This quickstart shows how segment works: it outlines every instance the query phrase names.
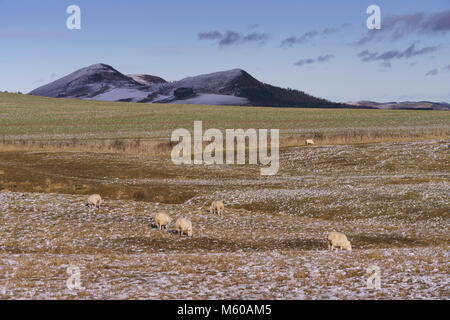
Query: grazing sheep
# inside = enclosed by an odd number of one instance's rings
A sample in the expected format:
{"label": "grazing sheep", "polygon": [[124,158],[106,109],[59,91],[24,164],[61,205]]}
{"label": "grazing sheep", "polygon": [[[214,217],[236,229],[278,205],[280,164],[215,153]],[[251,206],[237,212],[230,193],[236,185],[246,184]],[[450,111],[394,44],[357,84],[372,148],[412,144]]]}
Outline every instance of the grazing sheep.
{"label": "grazing sheep", "polygon": [[160,231],[163,227],[167,230],[168,225],[171,223],[171,219],[168,214],[167,214],[163,212],[159,212],[161,213],[157,213],[154,218],[156,224]]}
{"label": "grazing sheep", "polygon": [[221,201],[213,201],[210,208],[210,212],[213,213],[219,214],[219,215],[223,213],[224,209],[224,203]]}
{"label": "grazing sheep", "polygon": [[330,250],[332,250],[336,247],[340,247],[342,249],[340,250],[345,249],[351,252],[352,250],[351,244],[343,233],[333,231],[328,234],[328,246]]}
{"label": "grazing sheep", "polygon": [[180,236],[182,236],[183,233],[187,233],[188,238],[189,237],[192,237],[192,222],[184,218],[181,218],[176,221],[176,230],[178,230]]}
{"label": "grazing sheep", "polygon": [[88,198],[86,206],[90,208],[93,207],[95,207],[99,209],[102,202],[102,200],[101,196],[97,194],[92,194],[94,195],[90,195]]}
{"label": "grazing sheep", "polygon": [[314,141],[311,139],[307,139],[305,142],[306,145],[314,145]]}

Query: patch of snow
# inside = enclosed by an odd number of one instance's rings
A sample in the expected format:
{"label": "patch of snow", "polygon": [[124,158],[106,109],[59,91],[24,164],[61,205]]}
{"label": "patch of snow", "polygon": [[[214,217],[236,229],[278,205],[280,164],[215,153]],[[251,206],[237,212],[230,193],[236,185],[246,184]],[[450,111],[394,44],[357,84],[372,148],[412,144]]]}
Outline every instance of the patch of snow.
{"label": "patch of snow", "polygon": [[131,99],[130,102],[137,102],[143,99],[147,98],[150,92],[134,89],[128,88],[115,88],[108,91],[98,95],[88,100],[116,101],[127,99]]}
{"label": "patch of snow", "polygon": [[209,94],[200,94],[197,96],[192,98],[181,100],[176,100],[170,103],[177,104],[191,104],[212,105],[244,105],[248,103],[248,99],[229,95]]}

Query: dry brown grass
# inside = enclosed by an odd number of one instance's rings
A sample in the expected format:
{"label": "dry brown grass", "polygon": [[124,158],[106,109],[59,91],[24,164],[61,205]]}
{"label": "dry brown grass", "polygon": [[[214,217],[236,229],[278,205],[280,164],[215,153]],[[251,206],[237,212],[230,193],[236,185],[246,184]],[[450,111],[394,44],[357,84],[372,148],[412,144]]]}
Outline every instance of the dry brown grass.
{"label": "dry brown grass", "polygon": [[[156,155],[170,155],[170,152],[177,143],[169,140],[155,139],[143,139],[139,138],[129,139],[75,139],[61,140],[44,139],[40,140],[24,139],[4,139],[0,141],[0,152],[13,151],[34,151],[57,152],[86,152],[109,153],[141,154]],[[370,144],[371,143],[420,141],[438,139],[448,139],[450,135],[450,130],[436,129],[429,128],[422,130],[391,131],[383,130],[379,131],[373,130],[351,130],[339,133],[322,133],[318,132],[310,134],[281,136],[279,147],[282,148],[305,146],[305,139],[313,139],[316,145]],[[249,149],[248,142],[246,139],[246,153]],[[210,143],[204,141],[203,149]],[[268,144],[270,152],[270,138],[269,136]],[[227,151],[224,144],[223,152]]]}
{"label": "dry brown grass", "polygon": [[390,131],[385,130],[381,131],[372,130],[368,131],[358,130],[352,130],[342,133],[314,133],[309,136],[297,136],[280,137],[280,147],[284,148],[301,146],[305,146],[305,139],[314,139],[315,145],[334,145],[357,144],[364,144],[390,142],[400,142],[417,141],[439,139],[447,139],[450,135],[450,130],[437,130],[429,129],[420,131],[412,130],[400,132]]}
{"label": "dry brown grass", "polygon": [[152,140],[130,139],[122,139],[86,140],[80,140],[76,139],[66,140],[19,140],[6,140],[0,141],[0,152],[17,151],[34,151],[57,152],[85,152],[108,153],[145,154],[169,154],[175,143],[168,141]]}

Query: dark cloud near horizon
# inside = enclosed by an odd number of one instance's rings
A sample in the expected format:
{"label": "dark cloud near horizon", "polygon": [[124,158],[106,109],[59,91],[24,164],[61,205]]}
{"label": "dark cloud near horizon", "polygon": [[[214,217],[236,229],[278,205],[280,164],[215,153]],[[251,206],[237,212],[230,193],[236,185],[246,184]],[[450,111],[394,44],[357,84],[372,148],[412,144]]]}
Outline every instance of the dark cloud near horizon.
{"label": "dark cloud near horizon", "polygon": [[411,57],[422,55],[429,53],[434,52],[439,49],[439,46],[432,46],[424,47],[420,49],[416,49],[416,44],[414,43],[406,49],[402,51],[398,50],[392,50],[386,51],[382,53],[375,52],[371,52],[367,50],[361,51],[356,55],[364,62],[380,61],[383,63],[389,62],[393,59],[407,59]]}
{"label": "dark cloud near horizon", "polygon": [[320,56],[315,59],[310,58],[306,59],[301,59],[295,63],[293,64],[296,66],[301,66],[309,64],[318,63],[322,63],[334,58],[334,56],[330,54],[325,54],[327,55]]}
{"label": "dark cloud near horizon", "polygon": [[220,47],[232,45],[251,43],[264,44],[270,38],[270,34],[266,33],[254,32],[247,34],[246,35],[239,32],[229,30],[222,34],[221,32],[217,31],[202,32],[198,33],[198,39],[203,40],[217,40]]}
{"label": "dark cloud near horizon", "polygon": [[449,10],[427,15],[423,12],[418,12],[413,14],[399,15],[392,15],[382,19],[381,30],[368,30],[366,34],[358,40],[351,45],[359,46],[375,40],[380,41],[385,37],[390,36],[391,40],[394,41],[402,38],[408,35],[416,33],[428,34],[437,33],[445,33],[450,31],[450,10]]}

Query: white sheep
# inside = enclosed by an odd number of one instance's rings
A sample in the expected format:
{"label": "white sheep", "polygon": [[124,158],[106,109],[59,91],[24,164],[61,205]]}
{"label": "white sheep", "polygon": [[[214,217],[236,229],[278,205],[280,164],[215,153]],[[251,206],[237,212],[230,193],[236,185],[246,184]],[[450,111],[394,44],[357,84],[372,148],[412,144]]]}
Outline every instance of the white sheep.
{"label": "white sheep", "polygon": [[314,145],[314,140],[311,139],[307,139],[305,142],[306,145]]}
{"label": "white sheep", "polygon": [[167,230],[168,225],[171,223],[171,219],[168,214],[167,214],[163,212],[159,212],[161,213],[156,213],[154,218],[156,224],[160,231],[163,227]]}
{"label": "white sheep", "polygon": [[224,209],[224,203],[221,201],[213,201],[210,208],[210,212],[213,213],[219,214],[219,215],[223,213]]}
{"label": "white sheep", "polygon": [[189,237],[192,237],[192,222],[184,218],[181,218],[176,221],[176,230],[178,230],[180,236],[182,236],[183,233],[187,233],[188,238]]}
{"label": "white sheep", "polygon": [[100,195],[98,194],[94,194],[89,196],[87,201],[86,206],[90,208],[92,207],[96,207],[99,209],[102,202],[102,199]]}
{"label": "white sheep", "polygon": [[352,250],[351,244],[345,235],[345,234],[338,232],[333,231],[328,234],[328,246],[330,250],[332,250],[336,247],[340,247],[342,249],[340,250],[345,249],[351,252]]}

